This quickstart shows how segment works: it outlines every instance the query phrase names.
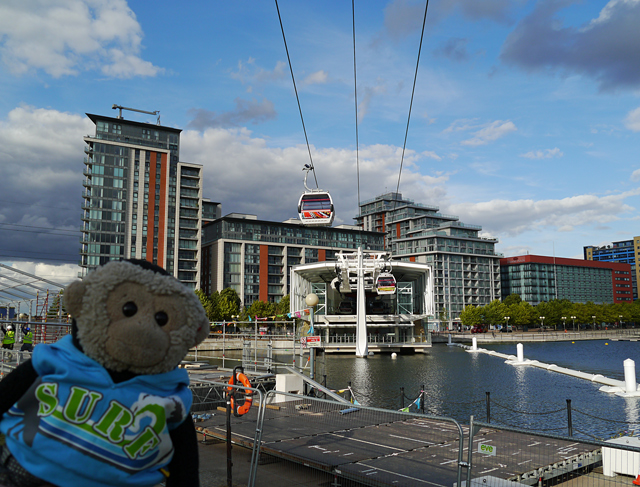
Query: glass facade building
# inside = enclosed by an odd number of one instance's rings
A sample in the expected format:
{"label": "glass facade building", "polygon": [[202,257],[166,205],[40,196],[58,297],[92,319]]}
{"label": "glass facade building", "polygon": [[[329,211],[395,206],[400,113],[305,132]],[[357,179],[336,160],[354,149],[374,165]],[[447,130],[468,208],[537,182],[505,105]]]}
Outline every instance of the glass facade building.
{"label": "glass facade building", "polygon": [[200,250],[202,215],[202,166],[179,161],[180,129],[90,114],[86,115],[95,123],[95,134],[84,137],[85,143],[83,209],[80,265],[84,274],[109,261],[125,258],[143,259],[157,264],[194,289],[200,278]]}
{"label": "glass facade building", "polygon": [[364,230],[384,232],[385,250],[390,251],[395,259],[431,264],[434,270],[436,318],[446,322],[449,328],[459,321],[459,315],[467,305],[485,305],[501,297],[499,260],[503,255],[495,252],[496,239],[478,236],[483,227],[462,223],[456,216],[439,213],[439,207],[419,204],[409,199],[404,199],[400,193],[387,193],[360,204],[360,215],[355,219]]}
{"label": "glass facade building", "polygon": [[640,237],[633,237],[633,239],[614,242],[612,244],[600,246],[586,246],[583,248],[585,260],[605,262],[609,262],[628,263],[631,267],[631,273],[633,289],[633,300],[638,299],[638,280],[640,280]]}
{"label": "glass facade building", "polygon": [[299,264],[336,260],[336,255],[340,250],[355,249],[359,246],[373,250],[383,250],[383,235],[376,232],[366,232],[359,229],[340,227],[306,227],[298,223],[283,223],[259,220],[253,215],[230,214],[203,226],[201,288],[207,294],[231,287],[237,292],[245,306],[250,306],[254,301],[277,302],[290,292],[289,276],[292,267]]}
{"label": "glass facade building", "polygon": [[501,259],[502,299],[512,294],[518,294],[522,300],[534,305],[556,299],[560,300],[565,299],[578,303],[592,302],[597,304],[610,303],[631,302],[633,298],[631,280],[631,267],[627,264],[591,262],[584,260],[532,255],[526,255]]}

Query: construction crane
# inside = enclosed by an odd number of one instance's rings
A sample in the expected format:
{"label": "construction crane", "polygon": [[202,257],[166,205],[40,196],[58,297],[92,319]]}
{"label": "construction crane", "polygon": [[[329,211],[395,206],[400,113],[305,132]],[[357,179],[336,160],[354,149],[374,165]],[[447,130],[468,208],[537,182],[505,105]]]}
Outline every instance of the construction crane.
{"label": "construction crane", "polygon": [[121,106],[114,104],[113,103],[112,108],[113,109],[119,109],[118,119],[122,119],[122,110],[127,110],[142,113],[153,115],[157,115],[157,125],[160,125],[160,111],[152,111],[154,112],[147,111],[131,108]]}

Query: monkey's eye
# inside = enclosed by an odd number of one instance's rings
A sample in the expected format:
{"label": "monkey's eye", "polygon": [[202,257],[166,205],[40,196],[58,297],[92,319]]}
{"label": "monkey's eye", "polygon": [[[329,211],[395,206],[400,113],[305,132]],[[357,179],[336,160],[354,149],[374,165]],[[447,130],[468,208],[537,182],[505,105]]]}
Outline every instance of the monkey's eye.
{"label": "monkey's eye", "polygon": [[130,317],[136,314],[138,309],[136,304],[133,302],[128,302],[124,304],[122,309],[123,313],[126,317]]}
{"label": "monkey's eye", "polygon": [[169,320],[168,314],[164,313],[166,312],[160,311],[155,314],[155,319],[158,325],[162,327],[162,326],[166,325]]}

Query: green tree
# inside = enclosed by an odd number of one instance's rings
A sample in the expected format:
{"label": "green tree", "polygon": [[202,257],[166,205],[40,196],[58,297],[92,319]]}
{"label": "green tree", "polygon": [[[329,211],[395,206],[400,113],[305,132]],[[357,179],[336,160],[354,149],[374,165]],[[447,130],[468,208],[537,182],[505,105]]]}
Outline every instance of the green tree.
{"label": "green tree", "polygon": [[534,318],[535,311],[533,307],[527,301],[522,301],[518,303],[508,307],[508,314],[511,318],[510,323],[516,327],[519,328],[532,325]]}
{"label": "green tree", "polygon": [[219,300],[217,309],[221,320],[230,321],[232,316],[240,314],[239,310],[239,306],[238,302],[226,296],[222,296],[223,292]]}
{"label": "green tree", "polygon": [[478,325],[482,323],[481,312],[481,308],[472,305],[470,306],[466,306],[460,314],[460,319],[462,324],[467,327],[472,327]]}
{"label": "green tree", "polygon": [[202,290],[198,289],[194,291],[198,297],[205,311],[210,322],[215,321],[213,317],[214,313],[214,309],[211,297],[206,295]]}
{"label": "green tree", "polygon": [[447,330],[448,326],[449,315],[448,311],[446,307],[442,307],[439,312],[438,316],[442,327]]}
{"label": "green tree", "polygon": [[503,301],[506,306],[510,306],[515,305],[521,302],[522,300],[519,294],[510,294],[510,295],[506,297],[504,301]]}
{"label": "green tree", "polygon": [[285,315],[289,313],[290,311],[290,296],[291,295],[287,294],[276,304],[276,314],[279,315]]}
{"label": "green tree", "polygon": [[261,318],[270,317],[276,315],[276,303],[266,302],[258,300],[253,302],[247,311],[248,314],[252,319],[256,317]]}
{"label": "green tree", "polygon": [[234,288],[224,288],[220,293],[220,299],[226,299],[233,305],[238,309],[240,308],[241,302],[240,298]]}
{"label": "green tree", "polygon": [[497,299],[482,308],[482,315],[484,315],[484,319],[485,323],[491,325],[495,325],[504,323],[504,318],[507,314],[508,308],[504,303]]}

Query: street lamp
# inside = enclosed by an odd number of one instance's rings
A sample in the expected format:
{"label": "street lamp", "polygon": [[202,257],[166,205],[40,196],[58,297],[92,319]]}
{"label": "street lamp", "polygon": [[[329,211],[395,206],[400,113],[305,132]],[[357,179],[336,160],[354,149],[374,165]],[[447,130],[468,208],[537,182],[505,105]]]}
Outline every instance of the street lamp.
{"label": "street lamp", "polygon": [[619,327],[621,328],[623,327],[622,324],[623,315],[619,315]]}
{"label": "street lamp", "polygon": [[505,316],[504,318],[506,321],[506,328],[508,332],[509,329],[509,325],[508,325],[510,317],[509,316]]}
{"label": "street lamp", "polygon": [[566,320],[567,318],[563,316],[563,317],[560,318],[564,321],[563,322],[564,331],[566,334]]}
{"label": "street lamp", "polygon": [[234,322],[234,333],[238,332],[237,331],[237,320],[239,320],[241,316],[239,315],[231,315],[231,318]]}
{"label": "street lamp", "polygon": [[573,330],[575,333],[575,322],[576,316],[571,315],[573,316],[569,317],[572,319],[573,323]]}
{"label": "street lamp", "polygon": [[594,315],[592,315],[593,323],[593,330],[595,330],[595,324],[596,316]]}
{"label": "street lamp", "polygon": [[541,322],[542,331],[544,332],[544,321],[545,317],[543,316],[538,317],[540,318]]}
{"label": "street lamp", "polygon": [[[317,305],[319,301],[318,296],[314,293],[310,293],[305,297],[305,301],[306,305],[310,307],[310,334],[314,336],[314,310]],[[313,380],[315,375],[314,373],[315,363],[315,346],[310,346],[310,379]]]}

